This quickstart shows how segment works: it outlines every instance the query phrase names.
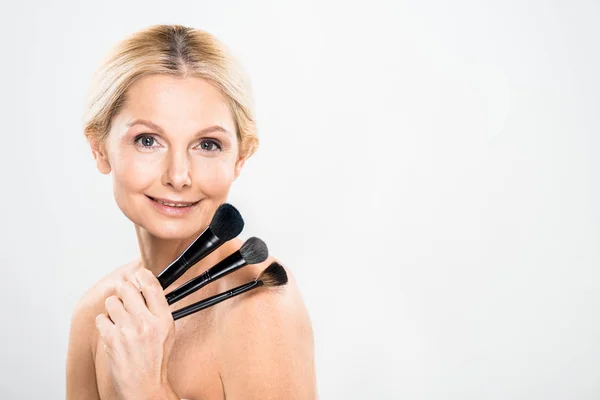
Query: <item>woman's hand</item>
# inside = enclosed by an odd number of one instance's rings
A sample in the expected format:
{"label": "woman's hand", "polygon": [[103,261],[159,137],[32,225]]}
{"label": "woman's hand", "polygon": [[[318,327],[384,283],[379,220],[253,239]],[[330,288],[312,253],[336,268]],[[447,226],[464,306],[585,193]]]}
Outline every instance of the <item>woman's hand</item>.
{"label": "woman's hand", "polygon": [[123,400],[138,399],[152,399],[160,393],[172,393],[167,378],[167,366],[174,341],[174,321],[161,286],[155,276],[148,269],[142,268],[135,273],[135,282],[129,281],[120,284],[115,295],[108,297],[105,302],[107,314],[99,314],[96,318],[96,325],[108,359],[108,365],[118,398]]}

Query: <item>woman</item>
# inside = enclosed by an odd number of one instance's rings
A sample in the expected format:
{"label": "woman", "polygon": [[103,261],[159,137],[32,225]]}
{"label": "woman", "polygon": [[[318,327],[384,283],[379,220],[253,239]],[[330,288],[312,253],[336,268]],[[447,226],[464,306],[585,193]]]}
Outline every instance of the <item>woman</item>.
{"label": "woman", "polygon": [[[307,312],[290,271],[288,284],[278,291],[255,290],[174,322],[170,312],[187,305],[254,279],[275,259],[270,256],[263,264],[246,266],[169,307],[156,276],[190,244],[209,224],[218,206],[226,201],[230,187],[242,170],[245,160],[253,154],[258,144],[252,112],[250,84],[244,72],[222,44],[208,33],[178,25],[156,25],[131,36],[118,45],[99,69],[90,95],[84,130],[99,172],[112,175],[115,199],[120,209],[134,224],[140,248],[140,258],[116,269],[87,291],[73,312],[67,360],[67,399],[314,399],[316,395],[312,328]],[[170,290],[198,275],[241,247],[242,242],[235,238],[195,265],[170,286]]]}

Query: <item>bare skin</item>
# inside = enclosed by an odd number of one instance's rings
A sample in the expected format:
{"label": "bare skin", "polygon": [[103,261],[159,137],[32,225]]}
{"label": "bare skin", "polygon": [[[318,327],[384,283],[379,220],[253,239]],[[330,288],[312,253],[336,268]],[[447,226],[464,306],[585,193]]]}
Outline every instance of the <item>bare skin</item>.
{"label": "bare skin", "polygon": [[[292,274],[287,268],[289,283],[279,290],[261,288],[173,322],[169,312],[254,279],[275,259],[271,257],[262,264],[244,267],[170,306],[166,302],[164,294],[204,271],[242,246],[239,239],[230,241],[190,269],[163,293],[155,277],[171,261],[177,257],[208,224],[218,205],[226,201],[230,187],[245,163],[239,156],[234,123],[223,96],[214,86],[199,78],[178,79],[160,74],[141,78],[129,90],[125,107],[114,119],[109,137],[105,143],[91,142],[92,150],[100,172],[113,175],[115,198],[121,210],[134,224],[138,238],[141,257],[111,272],[84,295],[73,313],[67,360],[67,399],[316,399],[313,338],[310,320]],[[149,197],[198,203],[190,212],[175,216],[159,211]],[[139,119],[149,120],[160,126],[160,132],[147,126],[130,124]],[[217,125],[224,129],[207,131],[197,136],[198,130]],[[137,326],[145,329],[126,329]]]}

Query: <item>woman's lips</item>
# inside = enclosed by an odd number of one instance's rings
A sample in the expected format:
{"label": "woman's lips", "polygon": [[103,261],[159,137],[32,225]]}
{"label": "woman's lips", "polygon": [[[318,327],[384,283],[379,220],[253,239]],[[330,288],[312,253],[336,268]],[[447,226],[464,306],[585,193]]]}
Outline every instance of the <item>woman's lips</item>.
{"label": "woman's lips", "polygon": [[166,215],[171,216],[184,216],[196,208],[200,201],[198,201],[190,205],[181,207],[182,206],[176,207],[167,205],[159,202],[150,197],[151,196],[146,196],[152,204],[155,209],[160,212]]}

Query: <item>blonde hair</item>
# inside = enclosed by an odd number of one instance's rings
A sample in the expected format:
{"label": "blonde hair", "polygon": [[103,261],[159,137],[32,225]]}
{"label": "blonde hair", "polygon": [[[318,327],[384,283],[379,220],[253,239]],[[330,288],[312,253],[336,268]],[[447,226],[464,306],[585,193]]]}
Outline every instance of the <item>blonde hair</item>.
{"label": "blonde hair", "polygon": [[242,67],[225,45],[208,32],[180,25],[153,25],[128,37],[119,43],[105,58],[96,72],[88,96],[84,118],[84,133],[87,139],[105,140],[110,130],[112,118],[123,108],[127,91],[131,84],[141,77],[152,74],[163,74],[184,78],[188,76],[203,78],[211,82],[222,91],[229,103],[233,118],[235,122],[241,157],[247,158],[254,154],[258,145],[255,120],[253,115],[252,92],[250,81]]}

